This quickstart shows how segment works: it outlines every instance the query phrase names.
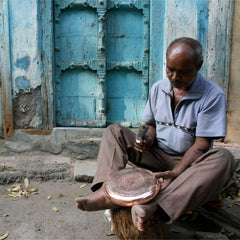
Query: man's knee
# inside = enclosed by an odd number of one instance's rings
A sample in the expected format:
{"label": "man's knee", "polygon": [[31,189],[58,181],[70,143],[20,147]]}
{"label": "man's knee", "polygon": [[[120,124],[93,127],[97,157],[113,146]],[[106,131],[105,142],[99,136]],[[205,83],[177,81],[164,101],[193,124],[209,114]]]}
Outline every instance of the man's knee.
{"label": "man's knee", "polygon": [[232,175],[236,168],[236,161],[233,155],[228,149],[221,147],[215,147],[209,152],[212,152],[213,155],[215,155],[215,159],[222,168],[229,169],[230,169]]}
{"label": "man's knee", "polygon": [[108,135],[110,134],[115,136],[119,135],[120,131],[121,133],[122,128],[123,127],[118,124],[112,124],[110,125],[106,128],[106,129],[104,133],[104,135]]}
{"label": "man's knee", "polygon": [[112,131],[119,131],[122,127],[118,124],[113,124],[109,125],[106,129],[107,130],[108,129]]}

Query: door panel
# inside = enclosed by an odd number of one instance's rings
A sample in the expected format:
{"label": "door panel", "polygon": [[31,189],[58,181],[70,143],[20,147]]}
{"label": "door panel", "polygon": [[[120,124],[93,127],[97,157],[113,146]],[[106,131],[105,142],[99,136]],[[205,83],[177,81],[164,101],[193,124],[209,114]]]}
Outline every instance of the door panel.
{"label": "door panel", "polygon": [[143,51],[143,19],[142,21],[143,16],[139,10],[127,9],[116,9],[107,12],[106,23],[107,26],[106,31],[106,47],[107,45],[106,51],[107,61],[139,61],[139,59],[142,59]]}
{"label": "door panel", "polygon": [[[55,1],[55,85],[55,90],[56,94],[55,98],[56,104],[56,122],[58,126],[96,126],[97,124],[96,112],[98,81],[98,72],[96,67],[98,59],[98,15],[95,8],[86,7],[83,1]],[[105,126],[105,121],[101,122],[99,123]]]}
{"label": "door panel", "polygon": [[107,124],[118,123],[126,126],[130,126],[134,127],[139,125],[142,111],[146,102],[146,100],[148,89],[148,40],[149,28],[147,19],[149,19],[149,8],[145,1],[138,1],[135,7],[125,4],[122,0],[122,5],[113,5],[113,1],[109,1],[109,6],[106,17],[106,55],[107,69],[106,73],[107,93]]}
{"label": "door panel", "polygon": [[73,125],[78,122],[79,119],[95,120],[96,106],[96,95],[97,77],[94,72],[79,70],[81,69],[74,69],[65,71],[61,78],[62,82],[62,88],[61,107],[62,115],[66,117],[66,119],[62,119],[66,125]]}
{"label": "door panel", "polygon": [[55,1],[54,9],[55,17],[55,82],[56,122],[58,126],[81,126],[102,127],[112,123],[119,123],[126,126],[130,126],[134,127],[139,125],[142,111],[147,99],[148,87],[148,63],[149,41],[149,0],[141,0],[133,2],[128,0],[123,1],[103,0],[96,1],[78,0],[63,0],[61,1]]}
{"label": "door panel", "polygon": [[142,97],[143,91],[141,82],[143,77],[135,71],[121,70],[119,71],[112,71],[108,73],[107,78],[107,91],[108,95],[107,100],[107,121],[112,122],[118,123],[124,121],[132,121],[134,122],[139,120],[141,112],[143,105]]}
{"label": "door panel", "polygon": [[97,16],[95,11],[87,9],[73,8],[74,9],[69,9],[62,13],[60,17],[59,35],[60,39],[60,58],[65,61],[79,61],[97,59]]}

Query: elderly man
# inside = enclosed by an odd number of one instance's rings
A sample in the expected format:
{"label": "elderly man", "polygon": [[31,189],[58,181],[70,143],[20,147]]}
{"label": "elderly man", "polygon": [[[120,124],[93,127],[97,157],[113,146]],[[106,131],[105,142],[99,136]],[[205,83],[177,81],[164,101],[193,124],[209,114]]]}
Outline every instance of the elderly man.
{"label": "elderly man", "polygon": [[[216,196],[228,182],[231,178],[235,169],[235,159],[228,150],[221,148],[212,148],[213,139],[224,137],[226,130],[226,102],[224,94],[218,86],[198,73],[202,65],[202,48],[199,42],[191,38],[184,38],[175,39],[168,48],[166,56],[166,68],[167,78],[156,82],[151,89],[148,100],[141,119],[149,126],[143,141],[137,141],[134,133],[128,129],[118,125],[112,125],[107,128],[103,136],[99,152],[97,171],[92,186],[94,193],[89,196],[76,199],[76,204],[79,209],[89,211],[102,210],[117,207],[106,194],[104,190],[104,185],[113,171],[124,169],[128,161],[133,162],[139,166],[153,171],[161,184],[161,190],[153,200],[143,205],[133,205],[132,210],[132,217],[134,225],[143,232],[143,222],[151,216],[154,212],[158,212],[165,223],[171,223],[183,214],[200,206]],[[142,159],[140,163],[135,163],[137,150],[142,152]]]}

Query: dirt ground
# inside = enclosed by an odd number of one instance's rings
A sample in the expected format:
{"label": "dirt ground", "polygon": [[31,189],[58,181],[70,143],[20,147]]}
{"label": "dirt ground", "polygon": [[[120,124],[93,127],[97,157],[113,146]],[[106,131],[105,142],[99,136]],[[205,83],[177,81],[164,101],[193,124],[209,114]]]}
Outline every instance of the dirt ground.
{"label": "dirt ground", "polygon": [[[91,193],[90,187],[90,183],[72,181],[64,179],[65,180],[52,180],[40,182],[35,180],[30,182],[28,186],[23,181],[20,187],[27,192],[27,198],[23,195],[9,198],[9,194],[13,196],[25,192],[19,191],[13,192],[14,187],[14,183],[2,185],[0,185],[0,239],[15,240],[67,240],[82,240],[86,239],[97,240],[117,240],[117,236],[112,234],[111,228],[111,224],[104,219],[104,211],[90,212],[83,212],[76,208],[75,199],[79,195],[86,196]],[[186,225],[186,220],[183,226],[181,221],[176,224],[171,226],[171,231],[168,239],[230,239],[222,235],[216,235],[222,229],[205,220],[197,219],[197,228],[191,224]],[[207,232],[203,236],[195,233],[201,231]],[[4,234],[6,238],[3,238]]]}
{"label": "dirt ground", "polygon": [[[25,196],[17,197],[2,197],[9,194],[6,190],[12,187],[13,184],[5,185],[0,185],[0,237],[7,233],[8,235],[7,240],[14,240],[18,239],[31,240],[39,239],[43,240],[48,239],[50,240],[55,239],[71,240],[76,239],[103,239],[114,240],[118,238],[115,236],[107,236],[106,234],[111,233],[110,224],[105,221],[104,216],[104,211],[92,212],[83,212],[76,208],[74,198],[75,200],[77,194],[82,195],[88,195],[90,192],[90,183],[77,183],[62,181],[52,181],[42,182],[42,183],[34,181],[35,182],[30,182],[28,189],[36,188],[38,189],[37,194],[29,193],[27,199]],[[57,208],[57,211],[53,210],[53,208]]]}

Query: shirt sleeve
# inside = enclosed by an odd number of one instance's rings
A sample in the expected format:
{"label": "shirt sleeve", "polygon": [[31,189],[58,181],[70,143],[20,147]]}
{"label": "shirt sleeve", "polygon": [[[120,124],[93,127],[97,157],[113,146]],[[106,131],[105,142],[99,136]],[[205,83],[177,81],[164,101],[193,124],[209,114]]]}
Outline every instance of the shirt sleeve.
{"label": "shirt sleeve", "polygon": [[143,121],[148,124],[155,125],[155,120],[152,109],[152,90],[153,92],[152,88],[149,94],[149,97],[146,105],[142,114],[142,121]]}
{"label": "shirt sleeve", "polygon": [[223,93],[216,95],[210,99],[208,101],[203,107],[203,108],[198,115],[197,125],[196,132],[196,136],[201,137],[209,137],[216,138],[225,137],[226,133],[226,109],[227,105],[225,97]]}

